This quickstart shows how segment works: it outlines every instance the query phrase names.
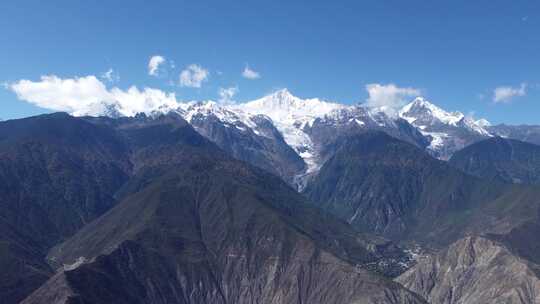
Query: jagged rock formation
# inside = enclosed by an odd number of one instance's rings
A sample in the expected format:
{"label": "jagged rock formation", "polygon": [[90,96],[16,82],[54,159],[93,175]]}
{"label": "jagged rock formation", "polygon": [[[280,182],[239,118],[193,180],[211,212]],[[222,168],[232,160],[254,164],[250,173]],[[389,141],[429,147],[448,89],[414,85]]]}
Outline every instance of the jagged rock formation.
{"label": "jagged rock formation", "polygon": [[456,242],[443,251],[433,256],[422,257],[416,266],[400,276],[396,280],[411,290],[416,292],[426,298],[429,303],[436,304],[494,303],[517,304],[523,304],[540,303],[540,280],[537,275],[539,267],[514,255],[501,244],[482,237],[467,237]]}
{"label": "jagged rock formation", "polygon": [[540,146],[516,140],[495,137],[490,139],[478,142],[467,147],[453,155],[449,163],[453,166],[458,168],[469,174],[487,179],[500,179],[512,183],[522,183],[533,184],[540,183]]}

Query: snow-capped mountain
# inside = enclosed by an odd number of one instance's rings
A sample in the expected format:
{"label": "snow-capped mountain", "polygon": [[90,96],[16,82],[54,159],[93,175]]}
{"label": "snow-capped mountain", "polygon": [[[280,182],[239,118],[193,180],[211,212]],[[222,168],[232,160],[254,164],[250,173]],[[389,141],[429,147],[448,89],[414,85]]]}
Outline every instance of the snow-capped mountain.
{"label": "snow-capped mountain", "polygon": [[399,116],[418,128],[422,134],[431,138],[428,150],[435,156],[442,159],[447,159],[456,151],[474,142],[493,135],[486,129],[490,124],[486,119],[474,120],[460,112],[448,112],[434,105],[422,97],[418,97],[410,103],[404,106],[399,112]]}
{"label": "snow-capped mountain", "polygon": [[[334,144],[338,138],[369,130],[379,130],[425,149],[434,156],[446,160],[456,151],[471,143],[490,136],[489,128],[490,124],[487,120],[474,120],[459,112],[448,112],[434,105],[422,97],[418,97],[398,111],[398,115],[389,115],[384,109],[372,108],[362,105],[346,105],[314,98],[304,99],[294,96],[286,88],[259,99],[240,104],[224,104],[211,101],[198,101],[171,103],[155,107],[146,115],[155,116],[170,112],[177,113],[194,126],[197,131],[237,158],[252,163],[281,177],[290,184],[302,189],[308,181],[335,152]],[[104,115],[114,117],[121,116],[114,105],[109,105],[102,111]]]}
{"label": "snow-capped mountain", "polygon": [[265,115],[271,119],[276,127],[282,134],[285,141],[305,160],[307,167],[307,174],[315,171],[319,168],[318,156],[311,137],[306,132],[306,127],[311,127],[313,123],[316,119],[324,117],[330,113],[337,110],[347,108],[345,105],[331,102],[323,101],[319,99],[301,99],[291,94],[287,89],[283,89],[260,99],[235,106],[234,109],[253,114]]}
{"label": "snow-capped mountain", "polygon": [[459,121],[465,117],[461,112],[454,112],[450,113],[445,111],[431,103],[422,97],[417,97],[411,102],[403,107],[399,112],[399,116],[407,120],[407,121],[420,127],[425,127],[439,124],[456,126]]}
{"label": "snow-capped mountain", "polygon": [[294,176],[304,171],[306,166],[304,161],[292,147],[284,139],[281,131],[276,128],[272,120],[267,116],[254,113],[249,113],[239,108],[228,105],[222,105],[212,101],[192,102],[182,104],[174,111],[179,114],[195,128],[198,132],[212,141],[235,158],[248,162],[275,174],[294,186]]}
{"label": "snow-capped mountain", "polygon": [[425,138],[413,128],[409,128],[403,124],[408,124],[400,119],[389,116],[384,112],[358,105],[346,105],[314,98],[308,99],[301,99],[291,94],[286,88],[260,99],[234,106],[234,110],[253,115],[259,114],[270,118],[275,126],[281,133],[287,144],[293,148],[306,164],[306,169],[295,176],[295,184],[299,189],[303,188],[310,177],[317,173],[326,160],[334,154],[333,144],[338,137],[373,129],[378,129],[415,144],[424,147]]}
{"label": "snow-capped mountain", "polygon": [[247,161],[274,173],[298,188],[302,189],[310,177],[317,173],[322,165],[333,153],[332,145],[337,138],[356,132],[375,129],[384,131],[394,136],[424,148],[428,143],[421,133],[404,120],[386,115],[384,112],[359,105],[347,105],[321,100],[316,98],[302,99],[291,94],[286,88],[259,99],[241,104],[225,105],[211,101],[179,103],[177,108],[164,107],[153,111],[149,115],[158,115],[165,112],[175,112],[194,126],[197,131],[237,158]]}

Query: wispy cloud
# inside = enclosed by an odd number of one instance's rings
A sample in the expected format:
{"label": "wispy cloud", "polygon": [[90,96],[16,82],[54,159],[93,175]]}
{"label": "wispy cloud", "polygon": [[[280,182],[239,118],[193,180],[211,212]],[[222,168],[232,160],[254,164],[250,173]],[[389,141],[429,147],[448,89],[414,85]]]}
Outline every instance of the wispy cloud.
{"label": "wispy cloud", "polygon": [[250,66],[246,64],[246,65],[242,73],[242,76],[247,79],[253,80],[261,78],[261,76],[259,72],[257,72],[249,67]]}
{"label": "wispy cloud", "polygon": [[523,83],[518,87],[504,86],[503,86],[495,88],[493,92],[493,102],[498,103],[508,103],[517,97],[521,97],[526,95],[527,84]]}
{"label": "wispy cloud", "polygon": [[116,72],[111,68],[105,72],[101,74],[101,78],[111,83],[118,82],[120,79],[120,77],[118,73]]}
{"label": "wispy cloud", "polygon": [[161,69],[160,68],[166,61],[165,57],[164,57],[160,55],[155,55],[150,58],[148,65],[148,74],[151,76],[159,76],[160,74]]}
{"label": "wispy cloud", "polygon": [[191,64],[184,69],[180,74],[180,86],[185,87],[200,88],[203,82],[207,81],[209,76],[209,71],[206,69],[196,64]]}
{"label": "wispy cloud", "polygon": [[121,115],[132,116],[141,112],[148,113],[163,107],[176,108],[179,104],[174,93],[167,93],[157,89],[147,88],[140,90],[134,86],[124,90],[114,87],[110,89],[94,75],[82,77],[62,79],[54,75],[41,76],[40,81],[22,80],[9,84],[8,88],[14,92],[19,99],[31,103],[40,107],[56,111],[64,111],[76,116],[89,115],[101,115],[113,106]]}
{"label": "wispy cloud", "polygon": [[239,89],[236,85],[235,87],[223,88],[219,88],[218,92],[219,98],[219,102],[223,104],[231,104],[235,103],[234,98],[234,97],[239,91]]}
{"label": "wispy cloud", "polygon": [[366,106],[379,108],[387,113],[392,115],[396,114],[398,109],[404,105],[410,97],[415,97],[421,94],[421,90],[419,89],[408,87],[399,87],[394,84],[386,84],[372,83],[365,86],[368,93],[368,98],[366,101]]}

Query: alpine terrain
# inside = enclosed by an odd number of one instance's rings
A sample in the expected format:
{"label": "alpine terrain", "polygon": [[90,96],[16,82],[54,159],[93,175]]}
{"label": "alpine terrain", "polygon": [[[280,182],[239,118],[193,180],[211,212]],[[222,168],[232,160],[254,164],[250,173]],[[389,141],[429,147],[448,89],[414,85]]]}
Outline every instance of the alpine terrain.
{"label": "alpine terrain", "polygon": [[120,105],[99,106],[101,113],[56,113],[0,122],[0,265],[0,293],[3,303],[378,303],[485,303],[500,300],[504,303],[539,303],[540,249],[535,244],[540,229],[539,146],[535,146],[533,132],[506,126],[492,126],[485,120],[475,120],[459,112],[447,112],[419,96],[395,112],[363,104],[347,105],[314,98],[302,99],[284,89],[247,103],[191,102],[173,103],[132,115],[124,115]]}

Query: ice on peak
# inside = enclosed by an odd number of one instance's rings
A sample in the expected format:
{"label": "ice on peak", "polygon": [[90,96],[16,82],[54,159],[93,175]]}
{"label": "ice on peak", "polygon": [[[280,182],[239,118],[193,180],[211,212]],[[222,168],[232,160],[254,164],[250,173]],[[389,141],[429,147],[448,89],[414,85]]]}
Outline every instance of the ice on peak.
{"label": "ice on peak", "polygon": [[487,136],[493,136],[484,128],[490,126],[490,124],[487,120],[483,119],[475,120],[471,117],[464,117],[461,121],[460,123],[467,128],[482,135]]}
{"label": "ice on peak", "polygon": [[456,127],[464,127],[470,130],[485,136],[490,136],[490,133],[484,128],[491,124],[485,119],[474,120],[472,117],[467,117],[462,113],[457,111],[453,112],[448,112],[433,104],[422,97],[418,97],[410,103],[403,107],[399,114],[410,123],[423,130],[435,124],[441,124]]}
{"label": "ice on peak", "polygon": [[484,119],[479,119],[474,122],[481,127],[487,127],[491,126],[491,124],[488,120]]}
{"label": "ice on peak", "polygon": [[485,120],[475,120],[471,117],[466,116],[460,112],[448,112],[438,107],[422,97],[417,97],[411,102],[403,107],[399,112],[399,116],[418,128],[421,133],[432,138],[431,142],[427,149],[435,151],[443,150],[448,142],[452,142],[454,137],[460,135],[455,135],[455,130],[467,130],[483,136],[492,136],[485,128],[490,123]]}
{"label": "ice on peak", "polygon": [[204,116],[214,116],[222,122],[227,124],[236,126],[240,123],[253,129],[257,134],[257,125],[252,119],[253,116],[239,109],[236,109],[231,106],[218,103],[214,101],[209,100],[207,101],[195,101],[182,103],[177,111],[189,122],[191,123],[195,117]]}
{"label": "ice on peak", "polygon": [[432,104],[423,97],[419,96],[420,97],[417,97],[412,101],[403,107],[400,111],[405,113],[410,111],[413,108],[417,107],[428,108],[435,105]]}
{"label": "ice on peak", "polygon": [[271,119],[276,127],[283,135],[286,142],[296,150],[300,151],[310,144],[309,137],[302,130],[306,125],[310,125],[315,119],[324,117],[327,114],[337,109],[347,107],[340,104],[324,101],[317,99],[302,99],[292,95],[287,89],[283,89],[272,94],[250,102],[233,106],[236,109],[241,110],[252,115],[257,114],[265,115]]}
{"label": "ice on peak", "polygon": [[336,103],[324,101],[316,98],[308,99],[302,99],[291,94],[288,89],[282,89],[262,98],[239,105],[237,107],[249,112],[253,112],[261,114],[266,114],[273,119],[281,120],[284,117],[294,116],[295,117],[309,116],[314,117],[320,117],[337,108],[343,107],[343,105]]}
{"label": "ice on peak", "polygon": [[304,128],[312,125],[316,118],[321,118],[335,110],[347,107],[341,104],[324,101],[316,98],[310,99],[302,99],[293,95],[286,88],[278,91],[259,99],[242,104],[238,104],[233,107],[251,115],[264,115],[270,118],[273,122],[275,126],[281,133],[286,143],[292,147],[304,160],[308,166],[308,172],[318,169],[317,154],[310,137],[305,133]]}
{"label": "ice on peak", "polygon": [[399,112],[399,116],[407,121],[412,124],[416,125],[415,122],[419,122],[423,124],[430,120],[433,122],[437,122],[450,125],[456,126],[458,122],[464,118],[464,115],[460,112],[448,112],[435,105],[427,100],[423,97],[417,97],[411,102],[403,107]]}

